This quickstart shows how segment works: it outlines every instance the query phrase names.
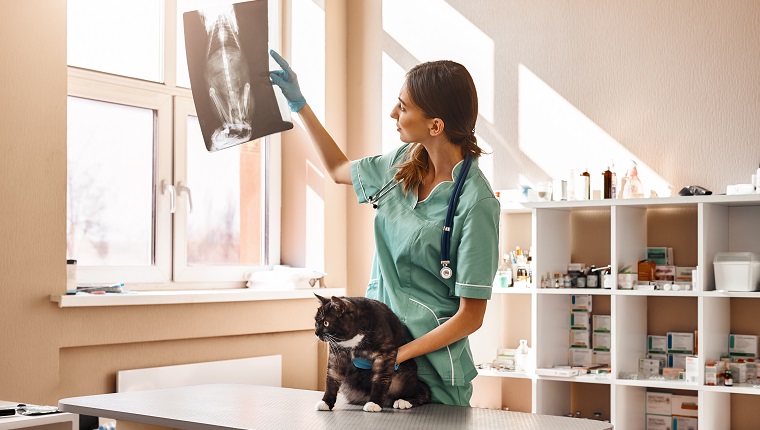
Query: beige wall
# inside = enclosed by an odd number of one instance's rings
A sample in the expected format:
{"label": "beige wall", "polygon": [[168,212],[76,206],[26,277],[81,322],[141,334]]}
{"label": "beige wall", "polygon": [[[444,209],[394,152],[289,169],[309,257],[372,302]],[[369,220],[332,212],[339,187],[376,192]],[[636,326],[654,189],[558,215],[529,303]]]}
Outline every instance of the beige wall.
{"label": "beige wall", "polygon": [[[59,308],[48,299],[50,295],[60,294],[65,290],[66,132],[66,3],[55,0],[4,1],[0,2],[0,15],[6,18],[0,34],[0,51],[5,65],[0,68],[0,143],[2,150],[0,157],[0,305],[0,399],[45,404],[56,404],[59,398],[114,391],[117,370],[279,354],[283,356],[283,386],[317,390],[321,355],[313,334],[313,317],[317,302],[311,299],[279,301],[91,308]],[[339,247],[329,255],[337,285],[344,283],[343,252]],[[286,253],[299,248],[298,242],[287,244]],[[341,117],[339,103],[333,117]]]}
{"label": "beige wall", "polygon": [[[63,396],[113,390],[114,370],[123,366],[142,367],[283,352],[287,387],[317,388],[318,352],[311,336],[312,301],[158,306],[95,309],[58,309],[47,297],[62,292],[65,277],[66,79],[65,2],[51,0],[3,1],[0,10],[6,19],[0,33],[0,47],[4,64],[0,71],[0,146],[0,244],[0,398],[51,404]],[[698,183],[718,191],[733,183],[745,182],[760,161],[760,78],[760,55],[760,3],[752,0],[670,2],[649,0],[636,2],[451,0],[446,2],[494,41],[495,95],[494,118],[490,124],[479,125],[479,134],[493,145],[497,171],[494,188],[510,188],[518,185],[520,175],[535,181],[553,176],[539,160],[527,156],[521,148],[518,66],[524,65],[599,128],[672,184]],[[381,55],[384,50],[380,0],[325,0],[327,39],[327,127],[352,158],[378,153],[387,112],[381,112]],[[332,286],[346,286],[351,295],[363,294],[372,254],[372,209],[357,205],[352,190],[325,182],[326,269]],[[283,135],[283,262],[299,264],[305,223],[302,191],[307,159],[320,166],[300,129]],[[401,8],[387,17],[405,13]]]}

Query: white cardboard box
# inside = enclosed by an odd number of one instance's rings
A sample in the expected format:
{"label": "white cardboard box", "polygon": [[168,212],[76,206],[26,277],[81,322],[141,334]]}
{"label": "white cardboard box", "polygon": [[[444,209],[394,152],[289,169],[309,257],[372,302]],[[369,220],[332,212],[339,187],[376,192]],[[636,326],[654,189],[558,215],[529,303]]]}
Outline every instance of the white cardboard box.
{"label": "white cardboard box", "polygon": [[698,430],[698,418],[688,417],[672,416],[672,430]]}
{"label": "white cardboard box", "polygon": [[668,393],[650,392],[646,392],[646,413],[649,414],[670,416],[672,409],[672,394]]}
{"label": "white cardboard box", "polygon": [[672,421],[672,417],[668,415],[658,415],[646,414],[646,430],[671,430]]}
{"label": "white cardboard box", "polygon": [[675,416],[698,417],[698,396],[692,396],[672,395],[671,402],[671,414]]}

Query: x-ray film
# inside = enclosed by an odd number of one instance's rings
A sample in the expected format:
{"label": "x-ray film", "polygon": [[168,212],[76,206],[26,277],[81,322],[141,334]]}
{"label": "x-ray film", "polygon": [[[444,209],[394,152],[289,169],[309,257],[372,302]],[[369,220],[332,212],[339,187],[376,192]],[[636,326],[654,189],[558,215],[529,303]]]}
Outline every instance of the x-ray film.
{"label": "x-ray film", "polygon": [[188,67],[193,97],[207,151],[216,151],[293,128],[287,103],[280,91],[275,91],[269,77],[268,8],[266,0],[256,0],[231,5],[227,8],[186,12],[183,16]]}

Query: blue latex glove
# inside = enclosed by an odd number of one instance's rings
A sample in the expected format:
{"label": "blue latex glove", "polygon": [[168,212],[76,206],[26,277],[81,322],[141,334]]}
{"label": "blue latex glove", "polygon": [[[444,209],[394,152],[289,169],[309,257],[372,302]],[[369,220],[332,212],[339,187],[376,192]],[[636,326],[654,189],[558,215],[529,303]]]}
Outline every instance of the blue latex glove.
{"label": "blue latex glove", "polygon": [[291,68],[287,62],[274,50],[270,50],[270,54],[275,61],[279,64],[282,70],[270,71],[270,76],[272,83],[279,86],[288,102],[291,111],[297,112],[307,103],[301,92],[298,82],[296,73]]}

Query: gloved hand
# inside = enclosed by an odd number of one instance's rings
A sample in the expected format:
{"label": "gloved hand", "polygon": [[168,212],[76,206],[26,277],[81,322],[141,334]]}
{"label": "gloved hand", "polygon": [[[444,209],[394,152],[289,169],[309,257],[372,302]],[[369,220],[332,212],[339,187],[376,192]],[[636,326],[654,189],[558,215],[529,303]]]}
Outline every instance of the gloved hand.
{"label": "gloved hand", "polygon": [[307,103],[301,92],[298,82],[296,73],[292,70],[287,62],[274,50],[270,50],[270,54],[275,61],[279,64],[282,70],[270,71],[270,77],[273,83],[279,86],[288,102],[291,111],[297,112]]}

